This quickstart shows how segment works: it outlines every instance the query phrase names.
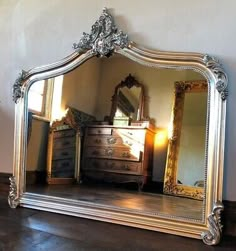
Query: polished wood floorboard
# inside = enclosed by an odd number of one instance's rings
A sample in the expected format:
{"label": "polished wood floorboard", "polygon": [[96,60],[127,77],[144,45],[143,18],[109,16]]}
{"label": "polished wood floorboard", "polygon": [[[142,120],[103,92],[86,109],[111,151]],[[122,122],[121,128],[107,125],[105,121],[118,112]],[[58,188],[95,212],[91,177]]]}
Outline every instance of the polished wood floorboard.
{"label": "polished wood floorboard", "polygon": [[127,209],[131,209],[137,211],[142,211],[148,213],[163,215],[168,215],[198,220],[202,220],[202,210],[203,202],[201,201],[186,198],[145,192],[140,192],[133,190],[129,190],[106,185],[96,185],[92,184],[88,185],[81,184],[79,185],[35,185],[27,186],[26,191],[41,194],[83,201],[97,203],[103,205],[108,205],[122,208]]}
{"label": "polished wood floorboard", "polygon": [[6,197],[0,196],[0,251],[62,251],[136,251],[170,251],[174,250],[189,251],[220,251],[226,250],[231,251],[236,250],[236,239],[225,235],[220,245],[213,247],[204,245],[201,240],[187,238],[140,229],[102,222],[75,217],[62,215],[24,208],[10,209],[7,203]]}

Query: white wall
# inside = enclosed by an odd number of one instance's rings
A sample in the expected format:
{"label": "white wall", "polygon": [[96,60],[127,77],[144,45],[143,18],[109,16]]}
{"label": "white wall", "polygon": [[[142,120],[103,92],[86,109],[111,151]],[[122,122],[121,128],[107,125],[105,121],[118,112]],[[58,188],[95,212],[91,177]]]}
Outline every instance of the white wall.
{"label": "white wall", "polygon": [[100,78],[100,63],[99,59],[95,57],[87,61],[75,70],[74,70],[69,73],[65,74],[63,79],[62,98],[61,107],[64,111],[68,106],[70,106],[91,115],[96,116],[95,110],[96,106],[99,80]]}
{"label": "white wall", "polygon": [[236,77],[235,73],[236,65],[236,59],[235,46],[236,42],[235,23],[235,14],[236,2],[232,0],[223,1],[217,0],[203,0],[193,1],[183,0],[179,1],[167,0],[151,0],[147,1],[123,0],[88,0],[84,1],[78,0],[52,0],[48,1],[32,0],[0,0],[0,7],[0,63],[1,67],[0,76],[0,112],[1,116],[0,159],[0,172],[12,172],[14,118],[14,105],[11,90],[14,81],[21,69],[28,69],[40,65],[51,63],[60,59],[72,52],[72,43],[78,41],[83,31],[89,32],[92,24],[99,16],[103,7],[107,6],[115,17],[117,25],[128,34],[130,39],[149,48],[176,51],[191,51],[208,53],[219,58],[229,76],[229,92],[227,116],[224,191],[224,199],[236,201],[236,193],[235,184],[236,170],[234,164],[236,160],[236,117],[235,113]]}

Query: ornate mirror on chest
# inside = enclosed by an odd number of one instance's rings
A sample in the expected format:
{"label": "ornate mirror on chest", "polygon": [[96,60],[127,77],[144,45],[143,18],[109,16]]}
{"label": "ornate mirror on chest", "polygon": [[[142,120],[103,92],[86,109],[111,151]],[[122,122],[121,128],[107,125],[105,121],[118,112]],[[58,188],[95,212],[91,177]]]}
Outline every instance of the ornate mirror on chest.
{"label": "ornate mirror on chest", "polygon": [[141,48],[128,39],[127,35],[117,28],[110,13],[105,9],[92,27],[90,34],[85,32],[79,42],[74,44],[74,53],[57,63],[22,72],[13,86],[13,96],[16,106],[14,168],[8,200],[12,208],[19,206],[88,218],[201,239],[208,245],[219,244],[222,234],[221,213],[223,209],[222,198],[223,160],[227,86],[227,77],[218,61],[207,54],[155,51]]}

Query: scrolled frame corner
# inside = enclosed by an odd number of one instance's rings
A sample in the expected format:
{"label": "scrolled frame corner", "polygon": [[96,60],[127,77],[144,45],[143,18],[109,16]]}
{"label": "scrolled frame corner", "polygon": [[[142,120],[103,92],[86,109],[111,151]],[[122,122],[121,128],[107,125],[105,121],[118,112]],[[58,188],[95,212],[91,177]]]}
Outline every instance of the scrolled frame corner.
{"label": "scrolled frame corner", "polygon": [[18,78],[15,81],[13,85],[12,94],[13,101],[17,104],[18,100],[23,97],[23,93],[22,89],[23,83],[26,78],[28,74],[28,72],[24,70],[22,70],[19,74]]}
{"label": "scrolled frame corner", "polygon": [[224,209],[222,202],[218,201],[214,204],[212,212],[208,217],[209,230],[201,234],[201,237],[204,243],[208,245],[216,245],[220,242],[222,235],[222,230],[223,226],[221,223],[221,213]]}
{"label": "scrolled frame corner", "polygon": [[207,68],[211,70],[213,73],[216,79],[216,88],[217,90],[220,94],[222,101],[224,101],[227,99],[228,93],[228,79],[227,75],[222,67],[222,66],[219,61],[219,60],[212,56],[210,56],[206,54],[205,56],[204,54],[203,60]]}
{"label": "scrolled frame corner", "polygon": [[9,178],[10,184],[10,188],[8,198],[8,203],[10,207],[14,209],[15,208],[19,205],[19,200],[17,192],[16,177],[14,176],[10,176]]}

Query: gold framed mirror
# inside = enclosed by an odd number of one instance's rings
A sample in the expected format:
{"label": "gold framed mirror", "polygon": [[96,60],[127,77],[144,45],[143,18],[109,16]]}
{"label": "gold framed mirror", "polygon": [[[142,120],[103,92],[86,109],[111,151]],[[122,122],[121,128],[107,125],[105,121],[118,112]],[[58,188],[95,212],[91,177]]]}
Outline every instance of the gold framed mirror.
{"label": "gold framed mirror", "polygon": [[[13,87],[13,96],[16,106],[14,157],[14,168],[13,175],[10,180],[9,205],[13,208],[19,206],[59,213],[120,224],[200,239],[209,245],[214,245],[220,242],[222,234],[222,227],[220,219],[223,208],[222,199],[223,164],[225,122],[227,89],[227,76],[219,63],[215,58],[205,54],[197,53],[168,52],[149,50],[140,47],[128,39],[128,35],[117,28],[112,17],[105,8],[101,15],[92,27],[91,33],[84,33],[79,42],[74,44],[74,52],[64,59],[53,64],[40,67],[27,71],[23,71],[16,80]],[[108,167],[111,177],[112,167],[121,177],[124,171],[129,178],[140,176],[145,159],[145,142],[149,141],[151,147],[153,144],[153,157],[152,176],[148,174],[153,183],[147,183],[147,187],[143,191],[123,190],[118,190],[114,187],[102,190],[97,186],[89,190],[85,197],[82,193],[87,190],[80,184],[75,187],[58,187],[55,191],[53,186],[28,188],[26,184],[27,158],[29,151],[27,144],[28,126],[28,97],[30,87],[38,81],[58,78],[69,80],[66,85],[64,100],[71,94],[68,104],[74,107],[79,103],[83,111],[96,116],[98,120],[109,114],[111,105],[110,101],[115,86],[130,73],[145,85],[145,116],[155,117],[155,122],[158,129],[164,127],[165,134],[154,133],[146,126],[127,126],[120,128],[116,128],[112,125],[96,125],[96,130],[92,127],[87,127],[92,136],[100,135],[107,139],[115,133],[115,137],[119,137],[122,151],[121,158],[128,158],[132,155],[132,166],[127,166],[123,161],[121,166],[107,165],[101,176],[105,177]],[[204,79],[208,84],[207,107],[205,154],[204,185],[203,200],[194,200],[177,196],[169,196],[156,191],[153,195],[152,188],[157,188],[155,181],[164,181],[153,178],[158,172],[162,172],[165,165],[165,153],[164,148],[166,141],[167,121],[169,121],[171,109],[171,99],[173,92],[173,82],[176,78],[182,81],[189,81],[193,79]],[[102,58],[106,59],[107,64],[104,73],[104,78],[99,78],[100,70],[104,67],[97,67],[96,61]],[[130,142],[126,143],[126,137],[140,147],[137,154],[129,148],[132,154],[123,151],[130,147]],[[122,56],[128,63],[119,65],[110,63],[114,55]],[[85,69],[87,74],[74,78],[77,73]],[[92,81],[94,76],[105,81],[101,82]],[[66,103],[63,101],[57,108],[64,107]],[[107,155],[113,153],[108,147]],[[104,147],[100,147],[101,153],[104,154]],[[109,94],[105,96],[99,96],[98,93]],[[94,146],[92,153],[97,153]],[[110,198],[111,190],[114,196]],[[146,156],[150,156],[146,151]]]}
{"label": "gold framed mirror", "polygon": [[193,198],[196,199],[203,200],[204,194],[205,157],[205,150],[207,118],[207,102],[208,88],[206,80],[199,80],[197,81],[181,81],[175,83],[174,102],[172,112],[171,131],[169,136],[169,140],[167,157],[164,181],[164,193],[167,194]]}

